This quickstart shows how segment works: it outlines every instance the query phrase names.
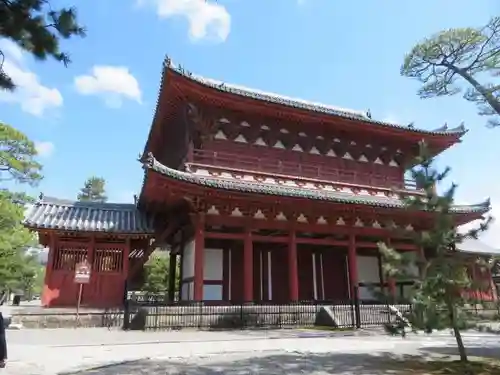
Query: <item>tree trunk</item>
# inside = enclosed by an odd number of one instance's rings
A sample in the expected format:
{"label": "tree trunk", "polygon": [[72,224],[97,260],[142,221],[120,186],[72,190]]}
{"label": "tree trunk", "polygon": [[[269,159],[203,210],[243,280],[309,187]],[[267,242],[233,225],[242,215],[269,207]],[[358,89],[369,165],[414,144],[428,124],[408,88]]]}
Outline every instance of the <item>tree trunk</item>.
{"label": "tree trunk", "polygon": [[466,363],[468,362],[468,359],[465,347],[462,338],[460,331],[458,327],[458,323],[456,317],[456,311],[455,306],[451,303],[448,302],[447,305],[449,312],[450,322],[453,329],[453,332],[456,339],[458,350],[461,362]]}
{"label": "tree trunk", "polygon": [[481,94],[485,100],[500,117],[500,101],[496,99],[494,95],[485,87],[482,85],[473,77],[464,70],[450,64],[448,67],[463,78],[477,90],[477,92]]}

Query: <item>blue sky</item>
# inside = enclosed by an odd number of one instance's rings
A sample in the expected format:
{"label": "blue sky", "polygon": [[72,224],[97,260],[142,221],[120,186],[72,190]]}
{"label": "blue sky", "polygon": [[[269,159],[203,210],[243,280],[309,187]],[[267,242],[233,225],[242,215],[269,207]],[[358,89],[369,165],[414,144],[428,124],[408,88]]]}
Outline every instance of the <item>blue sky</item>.
{"label": "blue sky", "polygon": [[[376,1],[357,0],[345,1],[321,0],[221,0],[217,2],[197,0],[107,0],[95,2],[78,2],[79,19],[88,29],[88,37],[63,42],[63,48],[70,52],[73,62],[67,69],[54,61],[36,62],[3,41],[2,45],[8,56],[8,67],[18,80],[19,90],[13,94],[0,94],[1,120],[19,128],[39,144],[45,179],[33,192],[73,199],[87,177],[94,175],[105,177],[110,201],[133,202],[133,193],[138,193],[142,182],[142,170],[136,159],[143,148],[152,119],[158,91],[162,61],[166,54],[192,72],[208,77],[277,93],[354,109],[370,109],[374,118],[405,123],[414,122],[417,127],[436,128],[446,123],[454,127],[463,121],[470,130],[462,143],[445,152],[439,160],[440,164],[453,166],[452,179],[459,183],[458,199],[465,203],[478,202],[489,196],[500,207],[498,167],[500,130],[489,130],[484,127],[485,119],[478,116],[475,107],[460,97],[422,100],[415,95],[419,84],[398,74],[405,53],[419,40],[444,28],[481,25],[500,12],[499,0],[454,0],[406,2],[392,0]],[[500,246],[500,225],[496,225],[484,239],[491,244]],[[64,2],[52,1],[54,7]]]}

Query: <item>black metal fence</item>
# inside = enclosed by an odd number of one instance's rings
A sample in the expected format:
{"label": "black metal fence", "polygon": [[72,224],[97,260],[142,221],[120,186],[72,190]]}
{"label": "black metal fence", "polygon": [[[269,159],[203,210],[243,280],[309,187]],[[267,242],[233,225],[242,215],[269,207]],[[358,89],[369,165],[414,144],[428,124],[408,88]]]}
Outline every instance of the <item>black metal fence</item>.
{"label": "black metal fence", "polygon": [[153,330],[190,328],[205,329],[228,329],[306,327],[321,326],[330,326],[338,328],[357,328],[379,326],[396,321],[395,308],[404,315],[409,309],[410,305],[390,305],[358,300],[330,301],[305,301],[283,304],[272,303],[216,305],[212,302],[184,302],[168,303],[160,296],[156,298],[150,295],[129,297],[126,301],[123,320],[123,328],[136,330],[140,329]]}

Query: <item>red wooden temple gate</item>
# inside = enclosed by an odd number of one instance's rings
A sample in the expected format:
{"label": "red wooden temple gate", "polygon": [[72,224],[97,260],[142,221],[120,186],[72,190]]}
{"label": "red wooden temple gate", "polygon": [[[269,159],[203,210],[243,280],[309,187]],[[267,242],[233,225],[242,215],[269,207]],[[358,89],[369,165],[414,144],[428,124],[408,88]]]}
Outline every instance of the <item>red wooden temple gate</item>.
{"label": "red wooden temple gate", "polygon": [[[421,252],[409,240],[409,233],[428,229],[433,222],[429,213],[406,211],[398,194],[417,195],[423,193],[414,182],[405,180],[404,175],[418,151],[418,142],[424,138],[435,155],[458,143],[466,132],[463,126],[452,129],[444,127],[431,131],[377,121],[366,113],[310,103],[201,78],[172,65],[168,58],[164,66],[157,107],[142,159],[145,177],[137,204],[119,205],[42,199],[28,213],[24,224],[40,233],[40,242],[51,249],[43,301],[45,305],[74,305],[76,287],[71,283],[75,262],[86,257],[93,266],[92,281],[84,295],[84,302],[90,305],[113,305],[122,301],[125,285],[139,284],[139,273],[154,248],[170,247],[172,260],[181,257],[181,299],[193,300],[272,302],[280,303],[302,299],[338,299],[353,297],[355,289],[367,297],[369,286],[388,287],[395,293],[405,288],[381,277],[377,241],[386,241],[401,251]],[[456,206],[453,210],[457,226],[480,218],[490,209],[488,201],[476,205]],[[171,294],[175,280],[171,277]]]}

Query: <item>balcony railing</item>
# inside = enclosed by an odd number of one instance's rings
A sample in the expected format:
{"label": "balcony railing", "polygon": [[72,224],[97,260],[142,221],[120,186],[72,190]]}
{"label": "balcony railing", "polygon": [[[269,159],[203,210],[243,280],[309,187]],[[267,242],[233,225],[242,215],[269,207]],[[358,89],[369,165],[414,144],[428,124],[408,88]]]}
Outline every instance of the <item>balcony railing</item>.
{"label": "balcony railing", "polygon": [[349,170],[344,170],[333,168],[323,165],[317,165],[306,163],[279,160],[225,152],[198,149],[193,151],[193,164],[199,164],[215,166],[250,171],[276,174],[309,178],[334,182],[388,188],[394,188],[408,190],[417,190],[415,180],[392,178],[387,176]]}

